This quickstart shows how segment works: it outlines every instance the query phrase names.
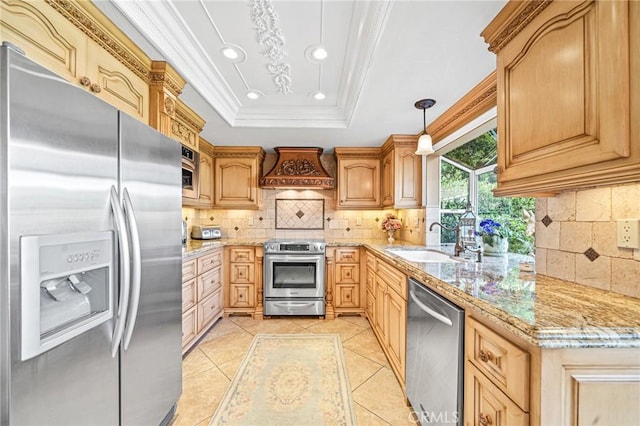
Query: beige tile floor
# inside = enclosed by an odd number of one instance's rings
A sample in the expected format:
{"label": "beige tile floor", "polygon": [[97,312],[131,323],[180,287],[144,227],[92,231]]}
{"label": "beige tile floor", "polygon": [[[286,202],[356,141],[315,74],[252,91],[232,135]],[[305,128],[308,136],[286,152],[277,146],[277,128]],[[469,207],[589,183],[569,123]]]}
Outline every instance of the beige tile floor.
{"label": "beige tile floor", "polygon": [[367,320],[360,317],[340,317],[334,320],[326,320],[302,318],[276,318],[261,320],[254,320],[248,317],[229,317],[221,319],[183,360],[183,391],[172,426],[207,426],[236,370],[240,364],[255,334],[264,333],[294,334],[299,333],[336,333],[341,336],[358,424],[362,426],[393,425],[413,425],[410,409],[406,405],[402,391],[387,361]]}

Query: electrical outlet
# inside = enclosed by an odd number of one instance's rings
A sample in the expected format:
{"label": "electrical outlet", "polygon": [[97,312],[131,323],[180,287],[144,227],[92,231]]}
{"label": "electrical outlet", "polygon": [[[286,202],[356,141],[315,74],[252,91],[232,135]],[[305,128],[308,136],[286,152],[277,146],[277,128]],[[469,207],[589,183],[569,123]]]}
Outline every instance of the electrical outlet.
{"label": "electrical outlet", "polygon": [[356,217],[356,226],[362,226],[362,218],[360,217]]}
{"label": "electrical outlet", "polygon": [[636,249],[640,248],[640,219],[619,219],[617,222],[617,246],[623,248],[632,248]]}
{"label": "electrical outlet", "polygon": [[249,226],[253,226],[254,224],[254,218],[252,217],[248,217],[248,224]]}

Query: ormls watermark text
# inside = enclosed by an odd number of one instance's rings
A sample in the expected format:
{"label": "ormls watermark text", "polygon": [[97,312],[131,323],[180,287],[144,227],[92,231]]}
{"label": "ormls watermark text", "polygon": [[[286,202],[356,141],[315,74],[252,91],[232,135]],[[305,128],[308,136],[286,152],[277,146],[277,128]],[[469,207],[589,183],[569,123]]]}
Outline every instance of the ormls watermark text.
{"label": "ormls watermark text", "polygon": [[413,422],[418,422],[422,424],[457,424],[460,419],[460,415],[457,411],[449,412],[442,412],[428,411],[424,411],[412,412],[409,417]]}

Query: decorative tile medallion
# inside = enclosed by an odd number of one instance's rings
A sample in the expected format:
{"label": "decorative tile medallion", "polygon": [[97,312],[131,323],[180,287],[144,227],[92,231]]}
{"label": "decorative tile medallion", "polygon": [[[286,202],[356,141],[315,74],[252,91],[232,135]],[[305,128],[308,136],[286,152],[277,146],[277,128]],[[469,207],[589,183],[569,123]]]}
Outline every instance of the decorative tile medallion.
{"label": "decorative tile medallion", "polygon": [[553,222],[551,218],[547,215],[546,215],[542,218],[541,222],[547,227]]}
{"label": "decorative tile medallion", "polygon": [[320,230],[324,229],[324,199],[276,199],[275,216],[276,216],[275,225],[275,229],[310,230]]}
{"label": "decorative tile medallion", "polygon": [[593,248],[588,248],[584,253],[584,254],[589,260],[593,262],[594,261],[600,256]]}

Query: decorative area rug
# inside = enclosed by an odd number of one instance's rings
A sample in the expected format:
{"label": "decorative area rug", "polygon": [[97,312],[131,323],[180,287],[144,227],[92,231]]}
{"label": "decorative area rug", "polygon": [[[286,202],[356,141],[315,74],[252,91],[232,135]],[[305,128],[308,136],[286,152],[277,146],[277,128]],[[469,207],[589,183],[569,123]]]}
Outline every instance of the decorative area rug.
{"label": "decorative area rug", "polygon": [[209,426],[228,425],[293,425],[357,425],[341,342],[338,334],[283,335],[277,334],[257,334],[228,388]]}

